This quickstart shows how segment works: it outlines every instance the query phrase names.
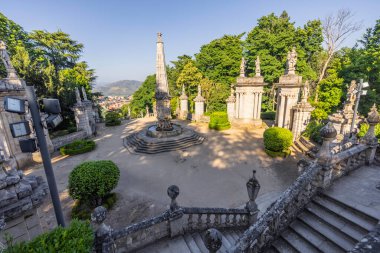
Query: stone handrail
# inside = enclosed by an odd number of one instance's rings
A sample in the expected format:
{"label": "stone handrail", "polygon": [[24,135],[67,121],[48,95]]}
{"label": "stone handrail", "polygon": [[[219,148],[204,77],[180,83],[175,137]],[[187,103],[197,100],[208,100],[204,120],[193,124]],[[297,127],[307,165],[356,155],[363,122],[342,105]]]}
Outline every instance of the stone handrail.
{"label": "stone handrail", "polygon": [[[248,181],[247,186],[250,199],[244,208],[210,208],[188,207],[182,207],[177,204],[176,199],[179,194],[179,188],[173,185],[168,188],[168,194],[171,199],[170,209],[156,216],[152,217],[118,230],[114,230],[110,227],[102,223],[97,230],[95,236],[95,251],[106,253],[111,252],[115,252],[116,246],[116,241],[123,238],[126,243],[120,244],[120,246],[125,248],[126,252],[131,252],[160,239],[173,237],[187,232],[204,230],[211,228],[247,227],[255,221],[257,216],[258,210],[255,201],[260,186],[259,185],[254,173],[253,177]],[[99,223],[103,222],[105,218],[105,208],[96,208],[104,212],[104,219],[93,219]],[[93,217],[103,216],[94,212]]]}
{"label": "stone handrail", "polygon": [[321,132],[324,142],[316,160],[312,162],[290,187],[282,194],[280,198],[269,207],[266,211],[239,239],[229,252],[261,252],[275,240],[283,231],[296,217],[310,201],[320,189],[328,187],[334,180],[359,167],[373,162],[378,141],[368,137],[369,142],[364,142],[342,152],[334,154],[330,148],[331,141],[336,137],[336,131],[329,123]]}

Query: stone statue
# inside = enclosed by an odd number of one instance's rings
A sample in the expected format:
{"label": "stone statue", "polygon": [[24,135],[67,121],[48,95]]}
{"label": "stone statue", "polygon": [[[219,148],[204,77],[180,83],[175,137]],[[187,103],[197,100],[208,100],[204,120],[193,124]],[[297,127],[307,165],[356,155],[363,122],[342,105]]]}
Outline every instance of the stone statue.
{"label": "stone statue", "polygon": [[198,96],[201,96],[201,85],[198,85]]}
{"label": "stone statue", "polygon": [[18,78],[15,70],[11,62],[11,60],[6,49],[6,45],[5,42],[0,40],[0,56],[3,62],[7,72],[7,77],[10,78]]}
{"label": "stone statue", "polygon": [[295,48],[296,47],[293,47],[291,52],[288,52],[286,68],[287,74],[295,74],[295,68],[297,60],[297,54]]}
{"label": "stone statue", "polygon": [[257,58],[255,61],[256,68],[255,69],[256,76],[260,76],[261,75],[260,60],[258,55]]}
{"label": "stone statue", "polygon": [[302,89],[302,101],[305,102],[307,101],[309,94],[309,83],[310,82],[306,81]]}
{"label": "stone statue", "polygon": [[76,99],[77,104],[81,104],[82,102],[80,94],[78,87],[75,87],[75,91]]}
{"label": "stone statue", "polygon": [[85,101],[88,101],[87,94],[83,86],[81,87],[83,98]]}
{"label": "stone statue", "polygon": [[245,77],[246,65],[246,59],[245,61],[244,57],[242,57],[240,68],[240,77]]}

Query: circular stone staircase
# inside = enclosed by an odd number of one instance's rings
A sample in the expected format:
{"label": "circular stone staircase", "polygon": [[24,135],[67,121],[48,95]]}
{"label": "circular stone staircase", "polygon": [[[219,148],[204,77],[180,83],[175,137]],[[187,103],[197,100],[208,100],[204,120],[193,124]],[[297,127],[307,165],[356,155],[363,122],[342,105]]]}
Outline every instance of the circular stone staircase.
{"label": "circular stone staircase", "polygon": [[129,152],[134,153],[153,154],[172,151],[183,149],[195,145],[201,144],[206,138],[195,131],[188,128],[183,128],[181,134],[176,136],[159,138],[150,137],[146,135],[147,129],[145,129],[139,132],[131,134],[123,139],[123,145],[127,148]]}

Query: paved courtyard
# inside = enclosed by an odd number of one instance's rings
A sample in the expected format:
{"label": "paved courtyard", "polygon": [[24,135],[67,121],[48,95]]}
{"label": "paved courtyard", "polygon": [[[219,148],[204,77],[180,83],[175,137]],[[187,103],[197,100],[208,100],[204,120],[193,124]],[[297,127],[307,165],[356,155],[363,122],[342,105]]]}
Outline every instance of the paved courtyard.
{"label": "paved courtyard", "polygon": [[[264,129],[232,129],[220,132],[208,130],[207,124],[188,124],[188,126],[204,134],[207,138],[202,145],[195,146],[185,150],[153,155],[142,155],[130,154],[123,146],[122,139],[130,133],[152,123],[154,119],[138,119],[140,120],[125,121],[121,126],[111,127],[106,127],[102,124],[99,125],[98,136],[94,139],[97,144],[96,150],[85,154],[69,157],[64,157],[57,155],[53,158],[54,171],[66,219],[68,222],[73,201],[68,195],[67,186],[69,173],[75,166],[84,161],[109,159],[113,161],[119,166],[121,174],[119,183],[115,191],[118,195],[118,202],[109,214],[108,221],[115,227],[121,227],[164,210],[170,201],[166,193],[167,187],[175,183],[180,189],[180,194],[177,200],[180,205],[206,207],[237,207],[245,204],[248,198],[245,184],[254,170],[258,171],[256,175],[261,184],[258,201],[262,209],[273,201],[284,189],[291,184],[298,174],[296,163],[300,157],[291,156],[285,159],[268,157],[263,150],[262,136]],[[47,229],[55,226],[55,219],[50,200],[40,208]],[[44,175],[43,167],[38,167],[26,172],[36,175]]]}

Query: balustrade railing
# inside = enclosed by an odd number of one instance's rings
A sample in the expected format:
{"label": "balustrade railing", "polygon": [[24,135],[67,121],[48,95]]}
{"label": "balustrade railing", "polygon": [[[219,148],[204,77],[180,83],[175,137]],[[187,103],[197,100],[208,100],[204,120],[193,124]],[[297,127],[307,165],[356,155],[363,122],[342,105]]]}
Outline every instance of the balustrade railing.
{"label": "balustrade railing", "polygon": [[[257,206],[255,202],[260,186],[255,176],[255,170],[253,176],[247,183],[247,187],[249,200],[244,208],[210,208],[188,207],[182,207],[177,204],[176,199],[179,194],[179,188],[174,185],[170,186],[167,192],[171,200],[170,209],[156,216],[152,217],[118,230],[114,230],[110,227],[102,223],[97,230],[95,241],[96,241],[95,248],[96,252],[108,253],[109,252],[115,252],[117,246],[123,247],[126,252],[131,252],[160,239],[173,237],[187,232],[198,231],[202,231],[211,228],[217,228],[221,229],[233,227],[244,227],[246,228],[256,220],[258,212]],[[105,219],[95,220],[100,224]],[[98,209],[103,212],[105,209]],[[94,213],[93,216],[100,216]],[[123,242],[119,242],[120,238]]]}

